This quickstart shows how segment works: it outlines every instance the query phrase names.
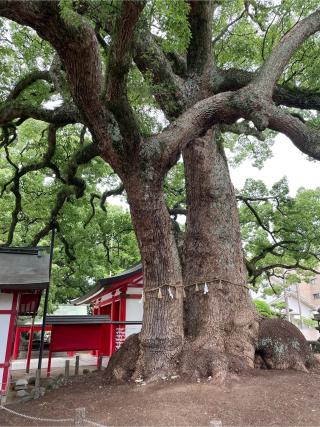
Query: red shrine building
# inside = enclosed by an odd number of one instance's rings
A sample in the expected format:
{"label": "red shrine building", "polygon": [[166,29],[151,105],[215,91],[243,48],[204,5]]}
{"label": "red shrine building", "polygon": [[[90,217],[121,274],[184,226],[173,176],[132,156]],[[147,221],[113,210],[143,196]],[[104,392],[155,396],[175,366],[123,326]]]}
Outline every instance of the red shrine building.
{"label": "red shrine building", "polygon": [[0,247],[0,396],[6,392],[9,374],[10,362],[12,356],[15,332],[18,316],[35,316],[39,307],[42,291],[48,287],[49,283],[49,263],[50,257],[46,252],[48,248],[39,248],[41,247],[27,248]]}
{"label": "red shrine building", "polygon": [[[141,263],[115,276],[99,280],[96,285],[87,294],[72,301],[73,305],[91,305],[92,315],[47,315],[45,330],[50,332],[50,340],[47,375],[50,376],[52,353],[67,352],[71,355],[78,351],[90,351],[97,356],[97,363],[101,355],[110,357],[113,352],[117,350],[129,335],[139,332],[141,327],[143,312],[142,294],[143,290],[143,276]],[[26,367],[29,372],[33,335],[34,331],[41,330],[42,326],[30,325],[17,325],[17,319],[19,315],[35,317],[38,309],[42,291],[48,288],[49,282],[49,257],[39,248],[0,248],[0,379],[1,393],[5,394],[7,388],[10,360],[18,357],[21,332],[29,332],[29,341]]]}
{"label": "red shrine building", "polygon": [[91,304],[93,317],[102,315],[109,316],[111,322],[104,346],[99,353],[109,357],[114,351],[118,349],[126,338],[130,335],[140,331],[143,314],[142,292],[143,290],[143,276],[141,264],[138,264],[115,276],[98,280],[96,286],[91,289],[89,293],[72,301],[73,305],[87,304]]}

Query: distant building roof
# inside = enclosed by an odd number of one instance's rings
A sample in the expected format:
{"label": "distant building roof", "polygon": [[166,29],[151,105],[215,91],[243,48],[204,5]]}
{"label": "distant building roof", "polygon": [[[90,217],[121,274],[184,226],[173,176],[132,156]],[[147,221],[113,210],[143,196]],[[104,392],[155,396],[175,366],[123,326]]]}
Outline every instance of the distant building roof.
{"label": "distant building roof", "polygon": [[[317,309],[316,308],[315,305],[310,302],[304,298],[300,296],[300,300],[302,304],[313,310]],[[285,299],[284,295],[281,295],[271,301],[270,303],[273,304],[277,302],[285,302]],[[298,296],[296,292],[292,291],[287,291],[287,296],[295,299],[298,300]]]}
{"label": "distant building roof", "polygon": [[[46,315],[46,325],[73,324],[97,324],[106,323],[110,322],[110,316],[106,315],[93,316],[91,315],[71,315]],[[31,326],[31,322],[30,319],[26,320],[19,320],[18,326],[26,327]],[[36,325],[42,325],[42,319],[37,317],[34,323]]]}
{"label": "distant building roof", "polygon": [[51,314],[55,316],[70,315],[87,315],[88,313],[87,305],[76,306],[71,304],[63,304],[58,306],[56,310]]}
{"label": "distant building roof", "polygon": [[49,280],[49,264],[50,258],[47,253],[48,249],[47,247],[28,247],[24,248],[10,247],[0,247],[0,289],[25,290],[35,290],[48,288]]}
{"label": "distant building roof", "polygon": [[[50,315],[47,315],[47,317],[68,316],[68,317],[73,316],[73,317],[80,316],[87,316],[88,312],[87,305],[83,305],[77,306],[69,304],[63,304],[58,306],[56,310]],[[31,320],[32,319],[29,318],[20,320],[18,325],[23,326],[31,325]],[[35,319],[34,324],[37,325],[41,325],[42,323],[42,316],[37,316]]]}
{"label": "distant building roof", "polygon": [[88,293],[83,296],[78,298],[71,301],[72,304],[77,305],[88,303],[97,299],[107,290],[111,291],[131,282],[132,280],[136,280],[142,278],[142,264],[140,263],[131,267],[119,274],[111,277],[98,280],[96,286],[93,287]]}
{"label": "distant building roof", "polygon": [[93,316],[89,315],[83,315],[77,316],[73,315],[67,316],[68,315],[62,316],[57,316],[49,315],[46,319],[46,324],[49,325],[54,325],[77,324],[104,324],[108,322],[110,322],[110,316],[106,315]]}

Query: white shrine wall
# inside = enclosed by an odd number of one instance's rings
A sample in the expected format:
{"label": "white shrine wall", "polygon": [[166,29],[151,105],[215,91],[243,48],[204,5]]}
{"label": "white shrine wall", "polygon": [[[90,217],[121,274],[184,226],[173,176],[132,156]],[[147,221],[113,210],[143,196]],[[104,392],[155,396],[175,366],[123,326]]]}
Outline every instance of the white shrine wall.
{"label": "white shrine wall", "polygon": [[8,361],[6,357],[8,358],[7,352],[9,336],[10,330],[10,321],[12,316],[16,314],[12,313],[13,310],[14,295],[10,293],[0,293],[0,394],[5,391],[6,382],[8,374],[10,358]]}

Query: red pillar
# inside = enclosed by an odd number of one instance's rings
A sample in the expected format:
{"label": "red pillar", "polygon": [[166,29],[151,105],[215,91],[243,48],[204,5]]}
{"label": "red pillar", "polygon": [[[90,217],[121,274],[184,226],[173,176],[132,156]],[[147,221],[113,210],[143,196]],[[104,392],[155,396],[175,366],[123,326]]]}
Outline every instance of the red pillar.
{"label": "red pillar", "polygon": [[[93,311],[93,316],[98,315],[100,315],[100,306],[98,307],[94,306]],[[98,357],[99,353],[98,350],[92,350],[90,353],[91,355],[96,356]]]}
{"label": "red pillar", "polygon": [[50,377],[51,373],[51,365],[52,353],[50,348],[48,355],[48,359],[47,372],[47,377]]}
{"label": "red pillar", "polygon": [[32,323],[31,327],[29,331],[29,338],[27,355],[26,368],[26,373],[29,373],[30,369],[30,363],[32,352],[32,347],[34,331],[34,328],[35,314],[32,318]]}
{"label": "red pillar", "polygon": [[120,295],[120,305],[119,320],[121,321],[125,321],[126,319],[126,293],[127,289],[125,288],[126,289],[122,289]]}
{"label": "red pillar", "polygon": [[[120,298],[119,317],[119,321],[125,321],[126,319],[126,294],[127,288],[123,288],[125,289],[121,289],[120,294]],[[126,331],[126,325],[119,325],[119,329],[121,336],[120,341],[121,339],[121,345],[123,341],[124,343]]]}
{"label": "red pillar", "polygon": [[16,327],[14,342],[13,352],[12,357],[13,360],[15,360],[18,358],[20,345],[21,339],[21,331],[20,327]]}
{"label": "red pillar", "polygon": [[47,377],[50,377],[51,373],[51,364],[52,354],[52,350],[54,347],[54,333],[55,329],[54,325],[52,325],[51,330],[51,336],[49,349],[48,356],[47,374]]}
{"label": "red pillar", "polygon": [[[110,333],[110,354],[111,356],[115,349],[115,325],[111,324]],[[115,315],[115,291],[112,292],[111,312],[111,321],[112,321],[116,320]]]}

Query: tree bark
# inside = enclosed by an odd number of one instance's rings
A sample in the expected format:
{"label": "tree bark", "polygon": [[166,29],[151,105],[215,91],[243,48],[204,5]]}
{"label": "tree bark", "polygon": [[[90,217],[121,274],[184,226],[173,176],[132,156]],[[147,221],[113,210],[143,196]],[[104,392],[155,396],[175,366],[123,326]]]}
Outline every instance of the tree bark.
{"label": "tree bark", "polygon": [[172,228],[171,221],[165,202],[161,179],[155,183],[148,182],[143,178],[135,176],[128,180],[125,184],[133,222],[141,254],[144,274],[144,316],[142,330],[140,334],[140,351],[134,377],[153,379],[176,372],[177,356],[180,352],[183,344],[183,289],[181,266]]}
{"label": "tree bark", "polygon": [[[257,335],[258,327],[249,292],[246,286],[246,272],[241,242],[240,229],[235,194],[230,178],[227,162],[222,145],[211,129],[205,136],[190,144],[184,149],[183,154],[185,168],[187,199],[187,216],[185,250],[185,260],[183,272],[186,293],[185,310],[185,333],[186,343],[182,360],[182,369],[197,376],[214,376],[218,380],[223,380],[228,370],[254,366],[254,342]],[[205,282],[209,293],[204,293]],[[201,282],[196,288],[195,284]]]}

